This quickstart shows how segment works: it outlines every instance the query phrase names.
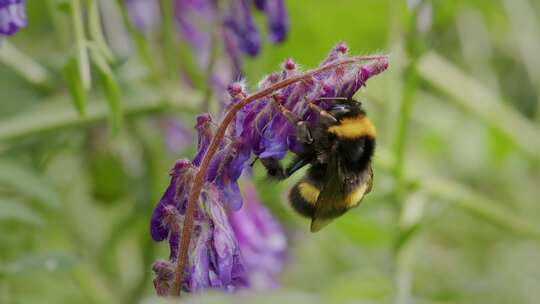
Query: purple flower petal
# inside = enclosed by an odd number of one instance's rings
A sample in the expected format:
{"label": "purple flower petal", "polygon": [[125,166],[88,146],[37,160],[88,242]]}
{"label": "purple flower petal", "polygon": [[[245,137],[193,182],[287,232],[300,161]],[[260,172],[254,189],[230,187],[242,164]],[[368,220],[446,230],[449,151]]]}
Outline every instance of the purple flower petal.
{"label": "purple flower petal", "polygon": [[211,230],[207,223],[205,223],[198,227],[200,231],[199,236],[194,242],[195,243],[194,248],[189,255],[191,260],[189,264],[193,266],[190,267],[189,280],[189,290],[193,292],[199,291],[211,287],[210,276],[210,265],[209,246],[212,235]]}
{"label": "purple flower petal", "polygon": [[213,1],[209,0],[175,0],[175,15],[181,32],[185,40],[195,49],[195,53],[198,62],[201,67],[206,67],[210,57],[211,41],[211,28],[216,15],[216,13]]}
{"label": "purple flower petal", "polygon": [[272,43],[277,43],[282,42],[286,39],[288,31],[288,19],[286,10],[284,0],[267,0],[264,7],[268,19],[269,33],[269,38]]}
{"label": "purple flower petal", "polygon": [[224,210],[219,201],[219,195],[215,196],[207,201],[209,214],[212,222],[213,230],[213,252],[215,255],[213,261],[216,273],[223,286],[227,288],[232,287],[238,287],[236,284],[245,282],[245,272],[242,264],[240,252],[236,238],[232,229],[229,223],[227,215]]}
{"label": "purple flower petal", "polygon": [[171,216],[174,220],[176,216],[170,212],[171,208],[180,211],[180,204],[183,199],[182,193],[186,187],[191,178],[189,177],[193,175],[191,164],[188,160],[178,160],[170,173],[171,177],[171,181],[167,189],[161,198],[153,212],[150,223],[150,231],[152,238],[156,241],[162,241],[166,239],[171,229]]}
{"label": "purple flower petal", "polygon": [[25,4],[23,0],[2,0],[0,3],[0,36],[5,35],[10,36],[14,34],[21,28],[27,26],[27,18],[25,8]]}
{"label": "purple flower petal", "polygon": [[195,127],[198,133],[198,146],[197,153],[192,163],[196,166],[199,166],[211,142],[213,135],[212,129],[211,128],[212,124],[212,120],[211,116],[207,113],[201,113],[197,118],[197,122]]}
{"label": "purple flower petal", "polygon": [[263,9],[264,11],[266,0],[253,0],[254,3],[257,9],[262,11]]}
{"label": "purple flower petal", "polygon": [[125,0],[125,3],[127,10],[128,15],[132,23],[141,31],[147,31],[158,25],[160,20],[160,11],[159,2],[155,1],[141,0]]}
{"label": "purple flower petal", "polygon": [[229,213],[229,219],[239,244],[246,270],[249,276],[249,282],[250,286],[256,289],[264,289],[277,286],[277,277],[283,268],[286,258],[286,239],[282,228],[279,224],[263,206],[259,203],[254,186],[250,182],[245,185],[244,191],[246,202],[243,208],[238,211]]}
{"label": "purple flower petal", "polygon": [[258,54],[260,47],[260,40],[259,33],[256,27],[248,5],[247,0],[231,0],[230,10],[228,15],[225,19],[224,25],[233,32],[238,40],[240,49],[246,54],[250,56],[255,56]]}
{"label": "purple flower petal", "polygon": [[156,276],[153,281],[155,289],[158,295],[163,296],[167,296],[172,288],[174,277],[174,266],[171,262],[159,260],[153,264],[152,269]]}
{"label": "purple flower petal", "polygon": [[185,127],[182,122],[177,120],[173,118],[168,118],[163,120],[165,131],[165,139],[168,150],[174,153],[178,153],[179,152],[190,146],[193,141],[193,131]]}

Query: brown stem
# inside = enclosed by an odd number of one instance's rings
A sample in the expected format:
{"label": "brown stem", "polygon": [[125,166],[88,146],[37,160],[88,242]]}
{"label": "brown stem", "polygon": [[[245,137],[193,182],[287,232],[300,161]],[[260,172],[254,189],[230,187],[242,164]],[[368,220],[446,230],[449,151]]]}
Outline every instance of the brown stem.
{"label": "brown stem", "polygon": [[307,80],[316,74],[344,65],[346,65],[361,61],[366,61],[386,59],[386,55],[378,56],[358,56],[342,60],[311,70],[300,75],[282,80],[243,99],[232,107],[228,112],[220,124],[202,161],[202,163],[195,177],[187,205],[184,220],[178,258],[176,262],[174,295],[180,296],[183,271],[187,261],[187,255],[192,233],[195,207],[204,183],[204,179],[211,160],[217,151],[227,128],[235,116],[237,112],[249,103],[267,96],[280,89],[300,81]]}

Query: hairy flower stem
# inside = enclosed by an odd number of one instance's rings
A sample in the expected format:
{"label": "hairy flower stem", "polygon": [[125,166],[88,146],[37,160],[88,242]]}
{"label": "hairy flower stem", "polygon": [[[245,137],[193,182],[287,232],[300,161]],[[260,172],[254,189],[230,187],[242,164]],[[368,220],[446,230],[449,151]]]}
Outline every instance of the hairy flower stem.
{"label": "hairy flower stem", "polygon": [[173,295],[180,296],[181,292],[181,285],[183,273],[186,264],[189,245],[193,231],[194,213],[197,202],[205,180],[206,173],[212,159],[217,151],[224,136],[227,128],[234,118],[238,111],[248,104],[252,102],[268,96],[278,90],[286,87],[292,84],[309,79],[316,74],[342,66],[364,61],[383,60],[387,60],[387,57],[383,55],[377,56],[358,56],[340,60],[306,72],[300,75],[284,79],[243,99],[234,105],[227,113],[220,124],[203,159],[200,167],[194,178],[185,214],[181,240],[179,247],[179,255],[176,262],[174,288]]}

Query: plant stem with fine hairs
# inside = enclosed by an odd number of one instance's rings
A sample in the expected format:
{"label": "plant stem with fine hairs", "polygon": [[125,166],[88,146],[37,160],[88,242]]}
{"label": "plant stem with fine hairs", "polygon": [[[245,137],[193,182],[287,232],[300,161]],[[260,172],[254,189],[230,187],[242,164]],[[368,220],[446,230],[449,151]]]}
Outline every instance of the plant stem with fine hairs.
{"label": "plant stem with fine hairs", "polygon": [[238,111],[248,104],[252,102],[270,95],[276,91],[286,87],[297,82],[307,80],[316,74],[342,66],[351,64],[362,61],[383,60],[388,59],[383,54],[376,56],[358,56],[340,60],[306,72],[300,75],[284,79],[243,99],[232,107],[227,113],[220,124],[203,159],[200,167],[194,179],[193,185],[191,189],[188,201],[183,224],[181,241],[179,245],[179,255],[176,262],[174,288],[173,295],[180,296],[183,271],[186,264],[189,245],[193,229],[194,215],[195,207],[204,183],[205,176],[211,160],[217,151],[224,136],[227,128],[234,118]]}

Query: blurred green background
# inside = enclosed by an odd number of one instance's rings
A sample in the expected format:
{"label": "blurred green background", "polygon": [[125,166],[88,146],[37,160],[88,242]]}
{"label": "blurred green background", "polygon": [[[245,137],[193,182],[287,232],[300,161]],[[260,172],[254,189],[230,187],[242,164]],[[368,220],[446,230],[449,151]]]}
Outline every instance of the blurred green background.
{"label": "blurred green background", "polygon": [[[252,88],[262,76],[279,68],[279,63],[291,56],[306,69],[316,66],[338,40],[347,42],[352,54],[388,53],[391,68],[371,81],[358,95],[378,127],[374,191],[356,208],[317,234],[309,234],[307,221],[294,214],[286,204],[286,192],[295,180],[268,184],[260,167],[256,166],[255,179],[260,197],[288,229],[289,259],[281,280],[282,288],[267,294],[235,296],[209,295],[191,301],[223,302],[371,303],[539,303],[540,292],[540,2],[529,0],[484,0],[424,1],[416,12],[408,8],[406,1],[360,0],[288,0],[291,34],[284,45],[265,44],[259,57],[247,60],[246,77]],[[45,1],[26,1],[30,26],[0,44],[0,303],[155,303],[150,266],[155,259],[168,256],[166,245],[151,242],[148,231],[150,213],[168,183],[167,173],[175,159],[193,156],[193,146],[172,153],[165,145],[165,130],[159,119],[172,116],[191,127],[200,108],[201,90],[184,88],[176,77],[163,72],[149,80],[144,69],[146,63],[128,40],[112,42],[117,60],[109,69],[93,67],[93,85],[86,98],[86,116],[79,117],[68,92],[70,72],[64,66],[76,50],[66,1]],[[151,56],[161,72],[169,65],[159,33],[147,39]],[[191,67],[190,55],[180,51],[172,60]],[[115,102],[123,106],[123,122],[117,108],[110,116],[106,101],[114,109]],[[104,10],[116,7],[102,0]],[[262,16],[257,16],[261,29],[265,28]],[[124,30],[121,20],[115,25]]]}

